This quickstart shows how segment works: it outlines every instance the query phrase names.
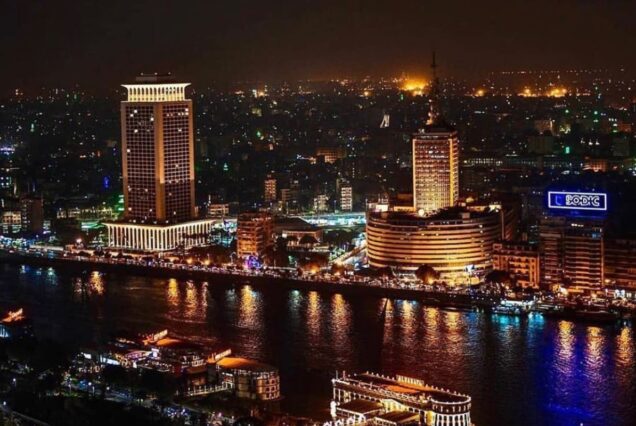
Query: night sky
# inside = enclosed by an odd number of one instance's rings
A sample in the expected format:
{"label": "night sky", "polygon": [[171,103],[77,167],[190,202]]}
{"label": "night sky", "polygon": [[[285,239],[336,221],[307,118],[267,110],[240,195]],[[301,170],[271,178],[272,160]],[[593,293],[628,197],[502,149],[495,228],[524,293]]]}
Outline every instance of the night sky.
{"label": "night sky", "polygon": [[627,0],[456,1],[396,0],[327,0],[230,0],[165,1],[157,0],[0,0],[0,94],[16,88],[31,90],[41,85],[67,87],[77,83],[90,90],[105,90],[129,80],[139,72],[169,71],[198,85],[218,84],[245,79],[267,81],[290,79],[400,75],[403,71],[418,76],[427,73],[432,48],[436,49],[443,74],[467,77],[494,70],[547,69],[578,67],[599,67],[636,69],[635,29],[636,2]]}

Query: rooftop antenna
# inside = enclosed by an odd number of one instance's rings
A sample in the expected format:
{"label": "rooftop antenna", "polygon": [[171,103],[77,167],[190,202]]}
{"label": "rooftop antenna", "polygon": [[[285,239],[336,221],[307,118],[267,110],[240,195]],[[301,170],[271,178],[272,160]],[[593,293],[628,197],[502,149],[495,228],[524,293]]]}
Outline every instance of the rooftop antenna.
{"label": "rooftop antenna", "polygon": [[432,56],[432,61],[431,66],[433,77],[431,84],[430,97],[430,105],[429,116],[427,122],[428,125],[432,125],[438,122],[439,118],[438,103],[438,80],[436,71],[437,67],[436,58],[436,54],[433,49]]}

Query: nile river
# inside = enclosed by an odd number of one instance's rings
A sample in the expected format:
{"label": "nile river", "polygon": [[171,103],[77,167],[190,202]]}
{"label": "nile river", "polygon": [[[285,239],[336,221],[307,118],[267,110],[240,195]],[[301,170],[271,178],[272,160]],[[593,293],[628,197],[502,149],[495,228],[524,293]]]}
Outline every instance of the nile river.
{"label": "nile river", "polygon": [[119,330],[149,332],[167,328],[174,334],[204,343],[231,347],[235,354],[267,362],[280,368],[283,395],[282,408],[292,414],[321,418],[327,416],[331,392],[329,380],[336,370],[371,370],[389,374],[400,373],[423,378],[430,383],[473,395],[472,419],[478,425],[634,425],[636,421],[636,338],[632,326],[596,327],[533,316],[523,319],[470,312],[456,312],[428,307],[416,302],[393,300],[388,303],[385,319],[380,319],[385,299],[356,297],[277,289],[275,281],[267,291],[253,289],[249,285],[231,286],[218,279],[207,283],[111,274],[67,272],[53,269],[0,265],[0,308],[4,311],[21,306],[33,320],[36,334],[79,346],[106,341]]}

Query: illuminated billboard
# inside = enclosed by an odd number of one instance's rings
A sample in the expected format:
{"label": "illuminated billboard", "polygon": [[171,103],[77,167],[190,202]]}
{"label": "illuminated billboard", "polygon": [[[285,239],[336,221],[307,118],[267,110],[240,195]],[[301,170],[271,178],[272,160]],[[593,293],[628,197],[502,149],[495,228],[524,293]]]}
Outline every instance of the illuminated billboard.
{"label": "illuminated billboard", "polygon": [[603,193],[591,192],[554,191],[553,191],[548,191],[548,208],[552,209],[573,210],[595,212],[599,212],[599,213],[607,211],[607,194]]}

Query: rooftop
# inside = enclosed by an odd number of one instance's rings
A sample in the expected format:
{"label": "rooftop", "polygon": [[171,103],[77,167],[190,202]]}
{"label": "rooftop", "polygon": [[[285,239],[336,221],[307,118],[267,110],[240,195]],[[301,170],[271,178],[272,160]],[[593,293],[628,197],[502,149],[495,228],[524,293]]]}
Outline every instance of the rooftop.
{"label": "rooftop", "polygon": [[382,403],[371,401],[359,399],[356,399],[338,406],[338,409],[344,410],[358,414],[364,414],[383,409]]}
{"label": "rooftop", "polygon": [[277,370],[270,365],[253,360],[237,357],[225,357],[218,361],[217,365],[222,368],[227,369],[243,370],[257,372],[269,372]]}
{"label": "rooftop", "polygon": [[[351,375],[344,379],[345,381],[349,379],[355,380],[381,388],[385,390],[412,397],[430,397],[439,402],[445,402],[449,403],[460,402],[465,402],[468,397],[431,386],[425,384],[419,380],[409,379],[399,380],[400,376],[394,378],[382,377],[378,375],[369,373]],[[409,380],[408,382],[403,380]]]}

